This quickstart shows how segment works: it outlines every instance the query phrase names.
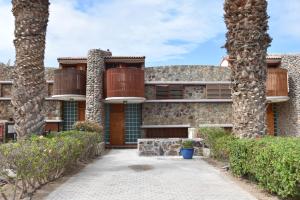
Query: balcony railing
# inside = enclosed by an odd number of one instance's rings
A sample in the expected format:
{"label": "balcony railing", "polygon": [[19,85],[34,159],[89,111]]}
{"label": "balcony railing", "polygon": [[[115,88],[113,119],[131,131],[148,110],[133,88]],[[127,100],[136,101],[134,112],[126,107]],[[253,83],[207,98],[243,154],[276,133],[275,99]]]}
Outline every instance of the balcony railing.
{"label": "balcony railing", "polygon": [[111,97],[144,97],[144,71],[145,70],[137,68],[126,67],[122,68],[112,68],[107,70],[105,80],[107,81],[105,82],[106,88],[106,97],[110,98]]}
{"label": "balcony railing", "polygon": [[71,69],[61,69],[55,70],[54,75],[53,95],[55,96],[60,95],[70,95],[70,96],[74,95],[76,96],[81,95],[85,95],[86,93],[86,72],[81,70],[78,70],[70,68]]}
{"label": "balcony railing", "polygon": [[287,71],[286,69],[278,68],[268,68],[267,73],[267,80],[266,84],[267,92],[267,96],[278,96],[287,97],[288,95],[288,80]]}

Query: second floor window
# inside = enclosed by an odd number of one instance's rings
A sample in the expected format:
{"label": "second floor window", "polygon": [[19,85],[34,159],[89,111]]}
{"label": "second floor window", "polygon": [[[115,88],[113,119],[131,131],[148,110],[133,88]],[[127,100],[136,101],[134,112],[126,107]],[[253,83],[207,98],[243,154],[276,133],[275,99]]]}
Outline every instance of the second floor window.
{"label": "second floor window", "polygon": [[184,89],[183,85],[157,85],[156,88],[156,99],[183,99],[183,95]]}
{"label": "second floor window", "polygon": [[230,99],[231,97],[231,89],[229,84],[210,84],[206,85],[206,95],[207,99]]}

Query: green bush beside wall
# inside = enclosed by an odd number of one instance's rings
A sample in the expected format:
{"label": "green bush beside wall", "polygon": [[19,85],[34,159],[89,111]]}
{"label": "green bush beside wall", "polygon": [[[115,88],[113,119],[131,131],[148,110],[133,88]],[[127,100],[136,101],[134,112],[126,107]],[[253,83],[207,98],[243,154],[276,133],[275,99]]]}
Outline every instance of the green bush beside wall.
{"label": "green bush beside wall", "polygon": [[204,140],[204,142],[210,149],[212,157],[219,160],[229,161],[231,171],[235,176],[245,177],[258,182],[259,185],[263,188],[282,197],[294,197],[296,196],[300,198],[300,138],[290,137],[265,137],[257,139],[236,139],[229,133],[220,128],[201,128],[199,131],[200,135]]}
{"label": "green bush beside wall", "polygon": [[[95,157],[95,151],[99,142],[99,138],[101,133],[80,131],[68,131],[50,135],[49,137],[37,136],[32,136],[30,139],[22,141],[0,145],[0,177],[7,177],[7,180],[12,179],[12,182],[19,182],[22,189],[21,195],[33,192],[34,190],[42,185],[59,177],[68,169],[75,166],[78,161],[83,161]],[[10,172],[15,173],[16,177],[11,177]]]}
{"label": "green bush beside wall", "polygon": [[231,142],[235,139],[230,132],[223,130],[225,129],[219,128],[200,128],[199,131],[200,135],[198,136],[204,139],[204,141],[205,145],[209,147],[211,152],[210,151],[212,157],[219,160],[225,161],[229,159],[229,153]]}
{"label": "green bush beside wall", "polygon": [[234,175],[241,176],[246,176],[254,178],[262,187],[273,193],[275,193],[282,197],[295,196],[299,195],[300,189],[300,138],[265,137],[260,139],[252,140],[254,139],[240,139],[233,142],[230,149],[230,168]]}

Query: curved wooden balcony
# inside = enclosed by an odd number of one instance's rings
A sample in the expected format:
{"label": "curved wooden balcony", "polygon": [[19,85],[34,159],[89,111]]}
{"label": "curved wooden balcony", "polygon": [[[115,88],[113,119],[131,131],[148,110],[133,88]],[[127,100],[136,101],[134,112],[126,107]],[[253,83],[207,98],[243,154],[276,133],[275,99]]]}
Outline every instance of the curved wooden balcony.
{"label": "curved wooden balcony", "polygon": [[288,79],[287,70],[282,68],[268,68],[267,73],[267,83],[266,81],[267,96],[269,99],[273,99],[280,98],[283,100],[280,101],[284,101],[283,99],[284,99],[288,100]]}
{"label": "curved wooden balcony", "polygon": [[82,70],[79,70],[71,68],[70,69],[66,68],[68,69],[61,69],[55,70],[54,75],[53,95],[52,97],[57,99],[64,100],[83,100],[85,99],[86,91],[86,72]]}
{"label": "curved wooden balcony", "polygon": [[105,72],[106,78],[105,76],[106,94],[107,99],[117,99],[126,101],[129,100],[134,100],[134,98],[137,100],[144,100],[144,71],[145,70],[136,68],[130,67],[126,67],[122,68],[113,68],[109,69]]}

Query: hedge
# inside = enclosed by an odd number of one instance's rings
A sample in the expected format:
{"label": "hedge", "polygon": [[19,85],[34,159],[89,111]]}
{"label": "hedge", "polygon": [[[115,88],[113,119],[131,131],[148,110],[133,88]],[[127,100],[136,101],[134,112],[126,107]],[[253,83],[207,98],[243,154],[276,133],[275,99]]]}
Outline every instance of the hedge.
{"label": "hedge", "polygon": [[210,156],[218,160],[227,161],[229,158],[229,154],[231,143],[235,139],[233,135],[229,132],[225,130],[222,128],[200,128],[199,131],[199,137],[203,138],[204,140],[204,144],[208,147],[210,148]]}
{"label": "hedge", "polygon": [[278,137],[264,137],[266,138],[254,139],[238,139],[231,143],[229,159],[231,172],[238,176],[244,176],[256,180],[260,186],[261,186],[265,189],[282,197],[294,197],[300,195],[300,138]]}
{"label": "hedge", "polygon": [[[76,166],[77,162],[89,159],[95,156],[95,151],[97,147],[101,133],[97,132],[92,132],[78,131],[74,130],[51,135],[48,137],[38,136],[34,136],[29,139],[22,141],[0,145],[0,176],[6,178],[11,184],[15,185],[15,193],[17,187],[20,187],[18,198],[22,198],[27,194],[34,192],[40,186],[61,176],[68,168]],[[10,174],[15,173],[15,177]]]}

